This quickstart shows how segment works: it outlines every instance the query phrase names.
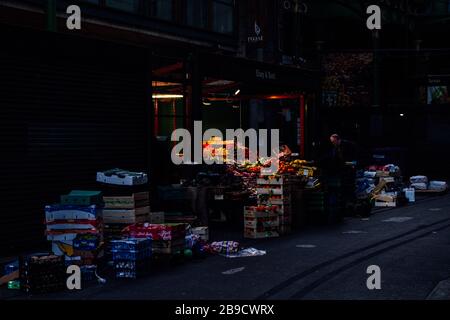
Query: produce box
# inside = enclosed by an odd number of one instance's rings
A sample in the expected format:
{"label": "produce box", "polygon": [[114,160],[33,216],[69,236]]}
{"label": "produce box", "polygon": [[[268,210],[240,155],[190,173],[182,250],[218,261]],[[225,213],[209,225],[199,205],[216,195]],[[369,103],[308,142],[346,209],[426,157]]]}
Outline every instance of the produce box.
{"label": "produce box", "polygon": [[132,217],[144,215],[148,215],[150,212],[150,207],[145,207],[130,209],[104,209],[103,212],[103,217],[104,219],[108,217]]}
{"label": "produce box", "polygon": [[143,223],[148,221],[148,215],[140,215],[138,216],[108,216],[104,218],[105,222],[109,224],[121,224],[125,226],[137,223]]}
{"label": "produce box", "polygon": [[248,206],[244,207],[244,216],[247,217],[262,217],[277,216],[280,212],[280,208],[277,206],[268,206],[260,205],[258,206]]}
{"label": "produce box", "polygon": [[67,195],[60,195],[60,201],[61,205],[75,205],[84,206],[97,205],[101,206],[103,203],[103,197],[101,191],[91,191],[73,190]]}
{"label": "produce box", "polygon": [[246,228],[244,232],[244,237],[246,238],[250,238],[255,239],[264,238],[279,237],[279,233],[276,231],[272,231],[258,232],[253,229],[250,229]]}
{"label": "produce box", "polygon": [[376,201],[389,202],[395,202],[396,200],[396,196],[392,195],[384,194],[377,194],[379,195],[375,195],[374,198]]}
{"label": "produce box", "polygon": [[387,171],[382,171],[378,170],[377,172],[376,170],[376,175],[374,176],[379,177],[389,177],[390,175],[391,174]]}
{"label": "produce box", "polygon": [[147,174],[142,172],[131,172],[126,170],[118,169],[114,169],[101,172],[97,172],[97,181],[108,184],[119,185],[126,185],[130,186],[146,184],[148,180]]}
{"label": "produce box", "polygon": [[130,196],[104,196],[103,199],[106,209],[132,209],[142,207],[148,207],[149,203],[149,192],[140,192],[138,193],[134,193]]}
{"label": "produce box", "polygon": [[111,246],[112,250],[121,251],[137,251],[144,250],[150,248],[152,248],[152,240],[148,238],[142,238],[138,239],[134,238],[128,238],[126,239],[116,240],[110,241]]}
{"label": "produce box", "polygon": [[278,227],[279,225],[279,217],[271,217],[269,218],[245,218],[244,221],[244,227],[247,228],[269,228]]}
{"label": "produce box", "polygon": [[258,186],[256,190],[257,194],[279,195],[287,195],[289,194],[289,190],[285,187],[264,187]]}
{"label": "produce box", "polygon": [[383,201],[375,201],[375,207],[396,207],[397,205],[396,201],[389,202]]}
{"label": "produce box", "polygon": [[86,206],[70,205],[63,205],[56,204],[52,205],[46,205],[45,207],[46,223],[52,222],[56,220],[95,220],[102,215],[102,207],[95,205]]}
{"label": "produce box", "polygon": [[155,224],[143,223],[143,224],[139,223],[126,227],[124,230],[124,234],[130,237],[139,238],[151,237],[154,240],[171,240],[175,239],[180,238],[184,239],[186,232],[186,224],[182,223]]}

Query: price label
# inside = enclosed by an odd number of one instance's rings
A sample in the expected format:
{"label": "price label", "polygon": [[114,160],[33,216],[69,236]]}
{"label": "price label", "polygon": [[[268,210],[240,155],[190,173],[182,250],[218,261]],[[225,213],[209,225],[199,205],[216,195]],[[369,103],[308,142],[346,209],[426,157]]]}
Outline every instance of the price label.
{"label": "price label", "polygon": [[222,194],[218,195],[215,195],[215,200],[224,200],[224,195]]}
{"label": "price label", "polygon": [[308,176],[309,174],[309,172],[306,168],[303,172],[304,177],[305,176]]}

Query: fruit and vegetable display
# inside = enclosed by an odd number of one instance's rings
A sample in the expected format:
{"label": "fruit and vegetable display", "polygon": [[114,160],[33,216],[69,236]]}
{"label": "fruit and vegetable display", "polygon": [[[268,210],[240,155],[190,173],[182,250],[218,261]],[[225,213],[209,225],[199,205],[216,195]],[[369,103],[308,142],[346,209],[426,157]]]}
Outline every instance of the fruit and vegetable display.
{"label": "fruit and vegetable display", "polygon": [[279,165],[278,174],[289,174],[303,176],[312,177],[316,174],[317,170],[317,168],[313,166],[311,166],[310,162],[309,162],[305,160],[301,160],[297,159],[289,162],[280,161]]}

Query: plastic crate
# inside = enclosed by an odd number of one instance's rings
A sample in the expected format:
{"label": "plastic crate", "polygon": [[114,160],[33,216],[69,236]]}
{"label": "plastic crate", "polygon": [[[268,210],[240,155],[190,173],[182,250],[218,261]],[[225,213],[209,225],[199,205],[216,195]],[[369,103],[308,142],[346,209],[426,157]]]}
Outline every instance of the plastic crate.
{"label": "plastic crate", "polygon": [[150,266],[151,260],[149,259],[145,259],[143,260],[134,261],[128,260],[120,260],[114,262],[114,270],[116,278],[124,278],[135,279],[141,276],[148,274],[150,270]]}
{"label": "plastic crate", "polygon": [[112,249],[111,251],[112,255],[112,259],[115,261],[120,260],[131,260],[133,261],[140,260],[151,257],[152,249],[153,248],[147,248],[138,251],[132,250],[125,251]]}
{"label": "plastic crate", "polygon": [[126,238],[128,239],[115,240],[111,240],[110,242],[111,250],[114,251],[139,251],[150,248],[151,250],[152,244],[152,240],[149,238],[141,238],[137,239],[133,238]]}
{"label": "plastic crate", "polygon": [[48,254],[34,254],[36,255],[21,256],[19,260],[19,273],[21,288],[24,291],[30,293],[40,293],[60,291],[66,289],[66,270],[64,256],[56,256]]}

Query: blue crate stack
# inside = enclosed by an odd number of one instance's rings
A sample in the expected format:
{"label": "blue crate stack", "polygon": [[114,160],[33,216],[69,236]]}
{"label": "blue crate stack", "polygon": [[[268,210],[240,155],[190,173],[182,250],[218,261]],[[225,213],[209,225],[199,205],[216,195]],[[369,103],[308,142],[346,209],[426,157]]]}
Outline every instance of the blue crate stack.
{"label": "blue crate stack", "polygon": [[126,238],[128,239],[114,240],[111,241],[111,249],[114,268],[116,278],[128,278],[135,279],[149,272],[152,253],[152,240],[148,238],[142,239]]}

